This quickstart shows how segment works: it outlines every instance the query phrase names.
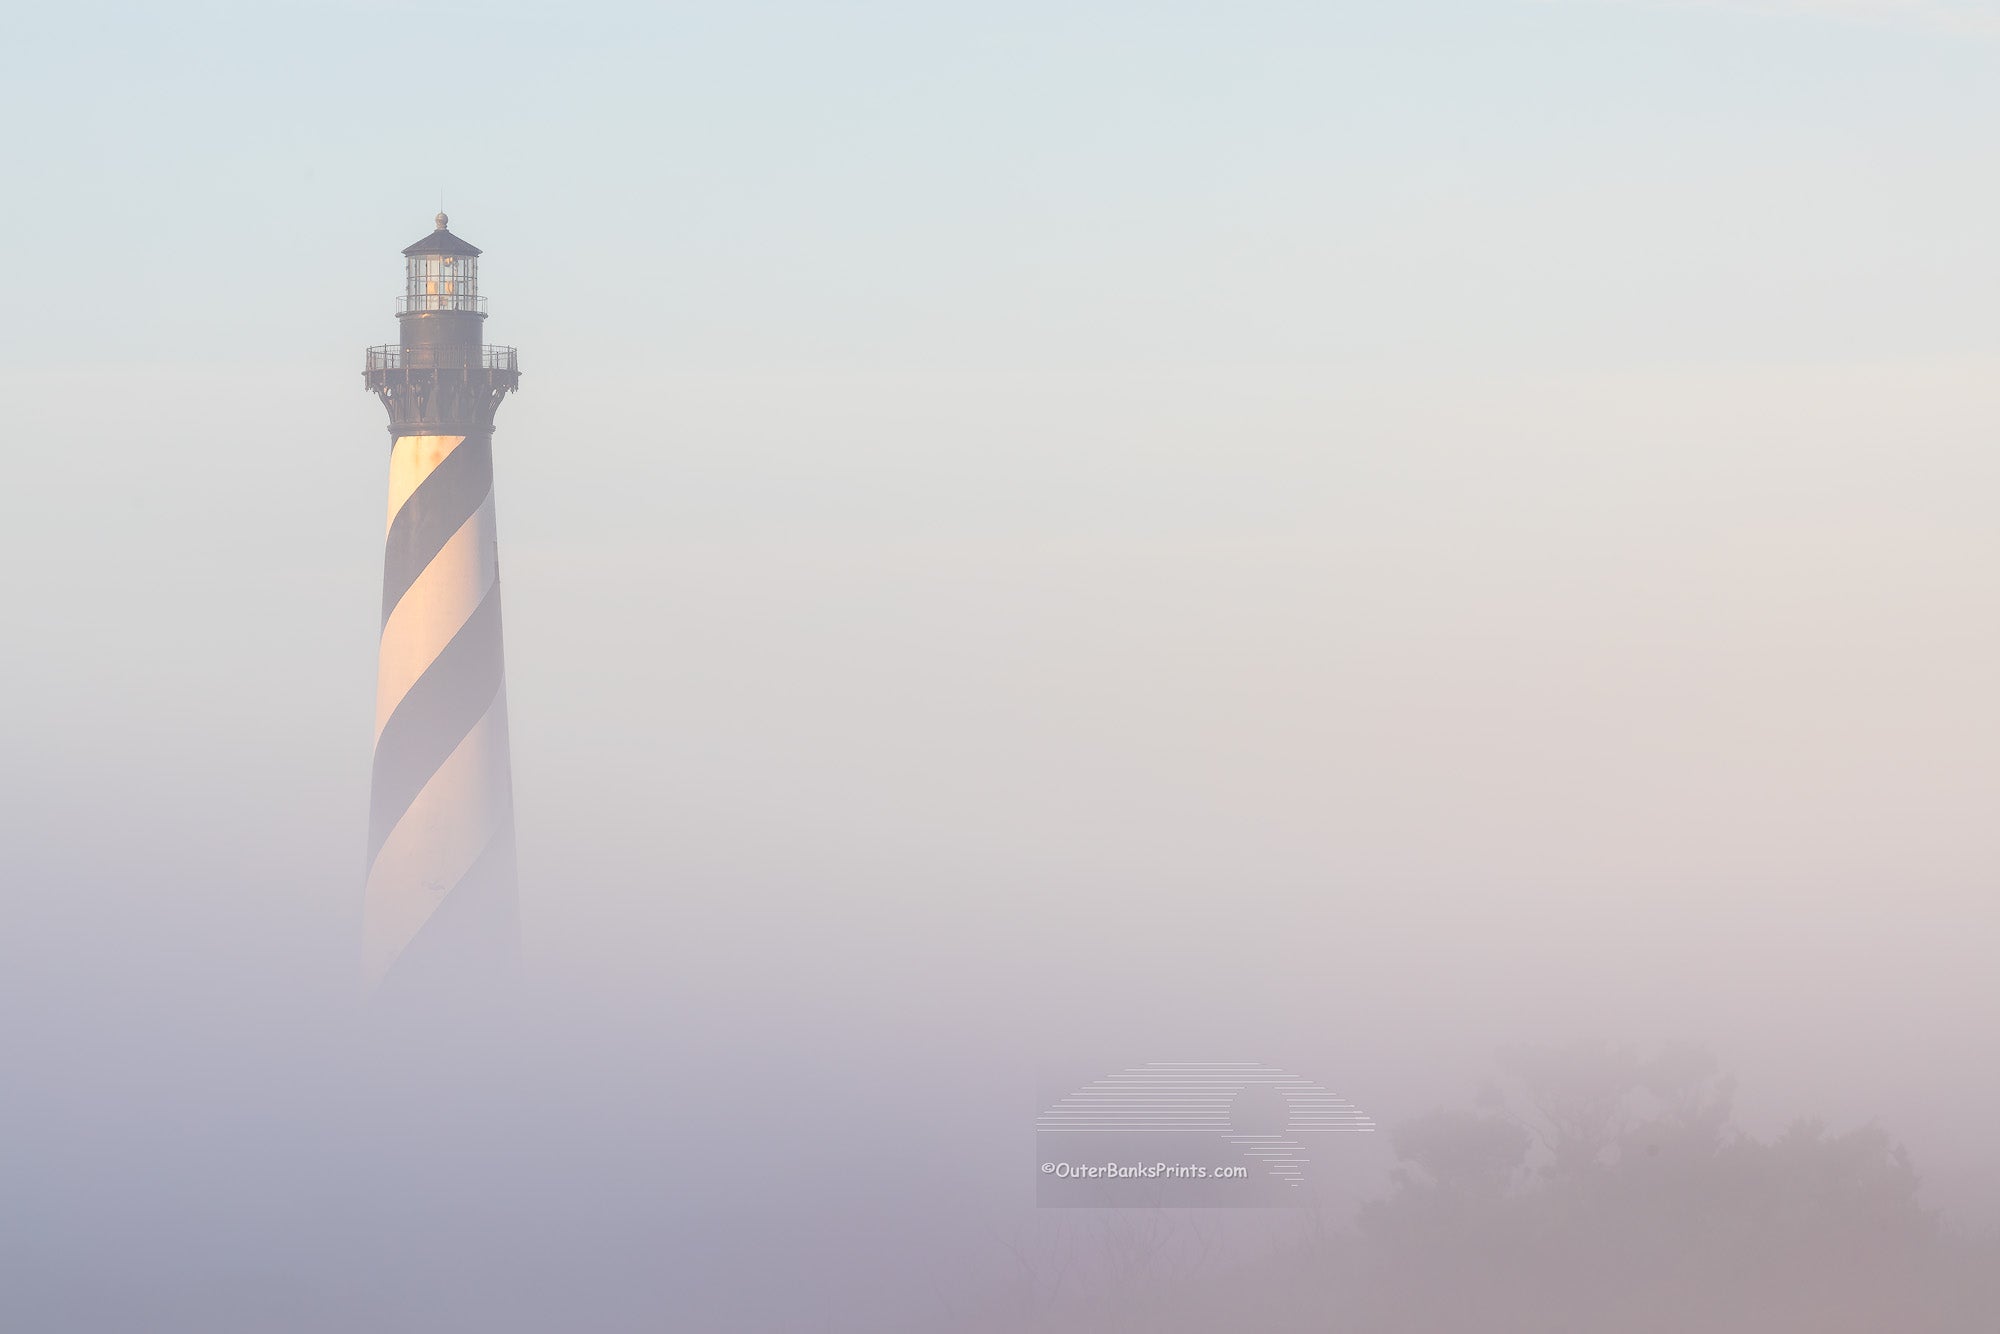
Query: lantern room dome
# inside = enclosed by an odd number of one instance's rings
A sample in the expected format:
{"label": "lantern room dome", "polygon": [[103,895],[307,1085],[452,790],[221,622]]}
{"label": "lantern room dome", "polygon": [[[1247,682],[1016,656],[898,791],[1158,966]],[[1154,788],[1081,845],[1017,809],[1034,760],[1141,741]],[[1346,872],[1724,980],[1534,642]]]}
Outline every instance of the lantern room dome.
{"label": "lantern room dome", "polygon": [[448,230],[448,217],[442,213],[438,213],[434,231],[402,251],[405,256],[431,255],[476,256],[481,255],[481,250],[460,238]]}

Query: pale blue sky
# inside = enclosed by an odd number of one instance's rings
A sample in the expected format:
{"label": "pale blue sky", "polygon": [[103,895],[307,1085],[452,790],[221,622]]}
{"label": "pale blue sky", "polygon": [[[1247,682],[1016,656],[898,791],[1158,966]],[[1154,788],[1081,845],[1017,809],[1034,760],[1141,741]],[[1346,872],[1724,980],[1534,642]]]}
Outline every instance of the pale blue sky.
{"label": "pale blue sky", "polygon": [[[1897,356],[1978,346],[1988,326],[1996,40],[1934,19],[1991,5],[1879,4],[1421,3],[1402,4],[938,4],[45,6],[15,19],[1,57],[9,195],[0,241],[11,256],[9,359],[323,356],[379,331],[386,256],[424,226],[439,186],[466,233],[494,253],[495,328],[533,327],[547,346],[730,363],[1115,359],[1269,363],[1381,356],[1651,360]],[[243,273],[266,274],[285,299],[250,299]]]}

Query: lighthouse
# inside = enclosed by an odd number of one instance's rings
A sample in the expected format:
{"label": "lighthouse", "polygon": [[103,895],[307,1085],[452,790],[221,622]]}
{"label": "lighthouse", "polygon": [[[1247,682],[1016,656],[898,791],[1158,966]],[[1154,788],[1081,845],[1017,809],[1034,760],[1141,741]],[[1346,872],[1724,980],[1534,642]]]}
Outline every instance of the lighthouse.
{"label": "lighthouse", "polygon": [[451,232],[441,212],[431,233],[405,249],[405,290],[397,305],[399,342],[368,349],[364,376],[389,415],[388,493],[364,917],[364,981],[371,993],[471,999],[515,976],[519,959],[519,921],[491,438],[497,409],[520,380],[515,348],[485,344],[486,300],[479,292],[479,250]]}

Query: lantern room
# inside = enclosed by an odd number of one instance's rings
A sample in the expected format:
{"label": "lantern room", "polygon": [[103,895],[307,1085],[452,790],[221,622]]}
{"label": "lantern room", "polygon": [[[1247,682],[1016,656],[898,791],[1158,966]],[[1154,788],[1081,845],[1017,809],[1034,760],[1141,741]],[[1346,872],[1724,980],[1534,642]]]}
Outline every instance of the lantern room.
{"label": "lantern room", "polygon": [[484,313],[484,302],[478,292],[478,257],[482,251],[449,232],[447,215],[438,213],[434,232],[402,251],[406,258],[406,292],[398,304],[400,315],[427,312],[465,312]]}

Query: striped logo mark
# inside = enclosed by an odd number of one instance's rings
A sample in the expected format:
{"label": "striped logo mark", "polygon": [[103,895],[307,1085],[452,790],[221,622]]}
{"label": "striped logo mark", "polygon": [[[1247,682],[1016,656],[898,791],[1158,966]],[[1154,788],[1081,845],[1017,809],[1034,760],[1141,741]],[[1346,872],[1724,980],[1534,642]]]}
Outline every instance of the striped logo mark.
{"label": "striped logo mark", "polygon": [[436,987],[510,971],[518,955],[518,913],[490,435],[397,437],[391,457],[364,928],[364,975],[371,990]]}
{"label": "striped logo mark", "polygon": [[[1137,1137],[1164,1135],[1216,1137],[1285,1186],[1296,1187],[1306,1183],[1309,1157],[1303,1137],[1325,1133],[1373,1133],[1373,1120],[1317,1082],[1261,1062],[1150,1062],[1090,1081],[1045,1109],[1034,1124],[1042,1148],[1075,1134],[1110,1135],[1131,1142]],[[1105,1150],[1087,1144],[1077,1151],[1080,1161],[1105,1157]]]}

